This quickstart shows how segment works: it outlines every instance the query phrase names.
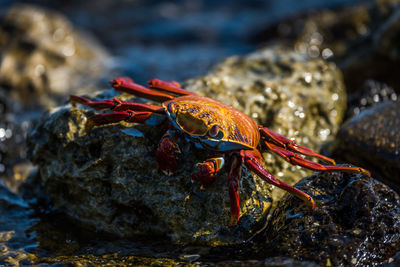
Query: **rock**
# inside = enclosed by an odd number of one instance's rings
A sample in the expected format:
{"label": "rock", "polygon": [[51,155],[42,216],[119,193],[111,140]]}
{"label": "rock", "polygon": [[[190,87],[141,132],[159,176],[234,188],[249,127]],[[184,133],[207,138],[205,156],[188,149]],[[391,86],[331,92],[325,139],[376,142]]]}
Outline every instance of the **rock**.
{"label": "rock", "polygon": [[90,37],[88,33],[79,32],[65,17],[58,13],[35,6],[25,5],[16,5],[9,10],[0,23],[0,86],[8,89],[12,98],[8,101],[18,101],[26,107],[42,107],[55,106],[72,90],[76,90],[94,83],[95,79],[104,74],[109,56],[102,46]]}
{"label": "rock", "polygon": [[342,71],[347,90],[351,93],[359,90],[368,79],[386,83],[398,93],[400,92],[400,83],[398,75],[391,69],[396,69],[400,61],[399,39],[400,19],[400,0],[376,0],[336,9],[328,9],[296,16],[285,21],[281,21],[273,26],[269,25],[255,35],[254,39],[265,41],[277,40],[282,43],[285,39],[297,52],[307,53],[312,57],[321,57],[330,61],[334,61]]}
{"label": "rock", "polygon": [[[339,124],[343,117],[346,104],[346,96],[341,74],[334,64],[328,63],[321,59],[312,59],[306,55],[297,53],[292,50],[281,47],[273,47],[259,50],[246,56],[229,58],[218,65],[207,75],[186,81],[184,87],[200,94],[214,98],[231,105],[249,115],[259,123],[289,138],[294,138],[297,143],[318,151],[323,143],[331,140],[339,128]],[[291,185],[312,172],[289,164],[270,153],[264,155],[269,171],[283,181]],[[274,188],[273,199],[278,199],[283,194],[282,190]]]}
{"label": "rock", "polygon": [[363,111],[357,116],[345,123],[341,128],[335,141],[335,145],[334,154],[339,156],[344,160],[352,162],[366,167],[377,174],[386,181],[400,188],[400,143],[399,139],[400,123],[400,103],[397,101],[386,101],[374,107],[368,108]]}
{"label": "rock", "polygon": [[138,125],[121,132],[122,125],[95,128],[89,136],[84,130],[87,117],[93,115],[93,111],[65,106],[45,115],[35,126],[30,133],[29,144],[33,162],[38,165],[45,186],[56,207],[60,208],[73,218],[100,231],[111,233],[121,237],[130,237],[140,235],[152,236],[157,235],[168,236],[174,243],[201,243],[211,245],[226,243],[239,242],[248,237],[250,229],[260,221],[270,205],[268,190],[263,187],[261,180],[254,177],[248,172],[244,171],[240,192],[242,216],[238,227],[232,230],[227,227],[229,219],[229,198],[227,188],[225,183],[227,172],[223,172],[219,175],[215,184],[206,190],[201,190],[199,184],[190,182],[194,164],[205,159],[207,155],[195,150],[190,144],[179,144],[184,154],[184,159],[178,172],[172,176],[165,176],[159,171],[155,156],[155,149],[164,130],[142,125]]}
{"label": "rock", "polygon": [[[220,173],[216,184],[203,192],[197,183],[193,184],[190,179],[194,164],[207,158],[207,152],[196,150],[191,144],[179,144],[184,151],[184,158],[179,172],[169,178],[159,172],[154,153],[163,130],[141,125],[121,131],[121,125],[96,128],[89,136],[85,131],[86,118],[94,114],[92,110],[63,106],[45,115],[30,133],[29,143],[31,158],[39,167],[45,185],[55,205],[80,222],[94,226],[99,230],[126,237],[149,233],[168,236],[176,243],[201,243],[211,245],[240,242],[247,238],[263,218],[271,203],[269,186],[245,170],[243,175],[240,194],[242,216],[237,229],[230,229],[226,227],[229,216],[229,199],[225,183],[227,170]],[[250,114],[259,114],[258,120],[262,122],[268,121],[273,129],[296,136],[302,136],[303,144],[316,148],[336,131],[337,125],[343,113],[345,98],[340,74],[332,64],[327,64],[321,60],[310,60],[293,52],[274,49],[266,49],[241,58],[228,59],[207,76],[186,82],[188,88],[210,96],[215,95],[224,102],[231,103]],[[270,160],[271,154],[268,162],[280,177],[288,164]],[[112,98],[114,93],[106,92],[96,99]],[[220,97],[228,87],[229,100]],[[303,172],[292,173],[292,178],[298,178]],[[125,123],[122,127],[133,126]]]}
{"label": "rock", "polygon": [[265,244],[264,248],[259,251],[259,255],[268,255],[289,257],[299,260],[313,261],[321,265],[346,266],[362,266],[382,263],[390,259],[398,250],[400,243],[400,198],[398,194],[387,186],[371,178],[366,178],[359,175],[344,173],[317,173],[305,179],[298,184],[298,188],[310,192],[318,203],[317,208],[313,211],[305,208],[298,199],[287,194],[272,213],[267,226],[257,241]]}
{"label": "rock", "polygon": [[383,102],[390,100],[396,101],[399,97],[397,93],[395,92],[393,88],[384,83],[378,81],[372,80],[366,80],[365,83],[361,89],[356,91],[348,97],[348,108],[346,114],[346,118],[351,118],[356,115],[357,115],[366,108],[375,106]]}

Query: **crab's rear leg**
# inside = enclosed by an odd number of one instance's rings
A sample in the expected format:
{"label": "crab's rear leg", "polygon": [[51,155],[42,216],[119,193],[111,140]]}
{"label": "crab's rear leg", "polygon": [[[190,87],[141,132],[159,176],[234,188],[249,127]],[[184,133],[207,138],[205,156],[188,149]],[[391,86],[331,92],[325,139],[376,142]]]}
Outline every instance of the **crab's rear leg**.
{"label": "crab's rear leg", "polygon": [[260,153],[256,150],[241,150],[240,154],[245,165],[249,169],[254,172],[261,178],[265,181],[286,191],[296,196],[304,201],[308,205],[313,209],[314,209],[316,205],[315,202],[311,196],[300,190],[283,182],[280,181],[265,169],[265,164],[263,159]]}
{"label": "crab's rear leg", "polygon": [[[86,131],[89,133],[94,126],[98,126],[121,122],[122,121],[136,123],[146,123],[151,117],[155,113],[151,112],[138,112],[131,110],[126,110],[128,111],[123,111],[110,113],[106,114],[99,114],[89,117],[86,124]],[[161,122],[164,116],[156,114],[158,117],[162,116],[159,121]]]}
{"label": "crab's rear leg", "polygon": [[293,152],[277,146],[275,144],[264,141],[266,147],[279,155],[287,161],[292,164],[298,165],[315,171],[337,171],[355,173],[359,173],[369,177],[371,176],[370,172],[362,168],[358,167],[336,166],[323,165],[309,160],[305,159],[299,155]]}
{"label": "crab's rear leg", "polygon": [[175,81],[165,81],[157,79],[152,79],[152,80],[148,82],[149,87],[153,89],[155,89],[166,92],[175,94],[179,96],[190,95],[196,95],[195,93],[188,91],[180,87],[179,83]]}
{"label": "crab's rear leg", "polygon": [[316,157],[331,165],[335,165],[335,161],[332,159],[325,156],[319,154],[315,152],[309,148],[302,146],[299,145],[292,140],[289,139],[265,127],[259,126],[260,127],[260,131],[263,137],[267,139],[266,141],[268,142],[273,141],[278,145],[283,148],[305,155],[309,156]]}
{"label": "crab's rear leg", "polygon": [[163,93],[153,89],[147,88],[141,85],[134,83],[131,79],[127,78],[118,78],[110,81],[111,86],[116,90],[121,92],[125,92],[136,96],[159,102],[162,102],[173,99],[176,97],[171,95]]}
{"label": "crab's rear leg", "polygon": [[74,95],[70,95],[70,101],[73,105],[80,104],[88,106],[93,108],[97,110],[109,109],[113,111],[125,111],[129,110],[136,111],[145,111],[163,114],[165,114],[163,106],[140,103],[126,101],[122,101],[116,98],[109,100],[93,101],[83,97]]}

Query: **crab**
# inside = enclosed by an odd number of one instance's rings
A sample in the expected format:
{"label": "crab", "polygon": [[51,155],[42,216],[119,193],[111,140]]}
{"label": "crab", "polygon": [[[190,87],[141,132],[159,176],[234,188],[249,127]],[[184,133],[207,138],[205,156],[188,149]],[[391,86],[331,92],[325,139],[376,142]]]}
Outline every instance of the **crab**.
{"label": "crab", "polygon": [[[316,206],[314,199],[308,194],[275,178],[267,169],[261,153],[265,151],[272,151],[293,165],[298,165],[316,171],[335,171],[359,173],[370,177],[369,171],[359,167],[341,166],[335,165],[335,161],[295,142],[263,126],[257,124],[248,116],[232,107],[214,99],[198,95],[184,89],[176,81],[165,81],[154,79],[148,82],[148,87],[134,83],[130,78],[118,78],[111,81],[111,85],[115,90],[162,103],[161,105],[154,105],[120,100],[116,98],[109,100],[96,101],[75,95],[70,95],[70,101],[73,105],[80,104],[99,110],[108,109],[112,113],[97,114],[88,118],[86,125],[88,131],[94,127],[123,121],[146,124],[165,128],[166,132],[162,137],[159,143],[155,154],[160,170],[166,174],[171,175],[177,171],[178,165],[178,158],[181,151],[177,143],[178,138],[194,144],[198,148],[208,150],[212,157],[196,164],[191,179],[199,182],[202,188],[206,188],[212,185],[216,178],[216,174],[226,165],[230,166],[229,174],[226,180],[230,201],[230,226],[236,226],[240,216],[239,195],[238,190],[240,181],[242,165],[255,173],[266,182],[280,188],[301,199],[313,210]],[[323,161],[325,165],[306,159],[305,156],[314,157]]]}

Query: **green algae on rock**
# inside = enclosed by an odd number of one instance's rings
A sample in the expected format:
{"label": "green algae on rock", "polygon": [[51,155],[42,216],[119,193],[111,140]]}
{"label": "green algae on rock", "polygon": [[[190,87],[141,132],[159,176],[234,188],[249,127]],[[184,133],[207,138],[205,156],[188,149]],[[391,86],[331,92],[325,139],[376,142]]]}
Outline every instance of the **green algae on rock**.
{"label": "green algae on rock", "polygon": [[[293,138],[298,144],[303,145],[318,151],[323,143],[331,140],[339,128],[346,106],[346,96],[341,73],[333,63],[328,63],[321,59],[313,59],[304,54],[297,53],[292,50],[281,47],[263,48],[246,56],[238,56],[229,58],[216,66],[207,75],[188,80],[184,83],[184,87],[203,95],[214,98],[232,106],[250,116],[257,122],[289,138]],[[282,160],[270,153],[263,153],[270,172],[286,183],[292,184],[311,172],[292,165]],[[273,198],[278,199],[283,194],[282,190],[274,188]]]}

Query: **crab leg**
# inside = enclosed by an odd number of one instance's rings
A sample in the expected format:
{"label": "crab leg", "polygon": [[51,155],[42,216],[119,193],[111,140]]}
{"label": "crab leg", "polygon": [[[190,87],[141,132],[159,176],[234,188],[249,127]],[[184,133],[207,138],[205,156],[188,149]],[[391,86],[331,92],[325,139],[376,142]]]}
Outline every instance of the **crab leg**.
{"label": "crab leg", "polygon": [[136,96],[141,97],[159,102],[163,102],[169,100],[174,99],[175,97],[171,95],[156,91],[157,90],[147,88],[141,85],[135,83],[129,78],[118,78],[110,81],[110,83],[114,89],[121,92],[125,92]]}
{"label": "crab leg", "polygon": [[121,121],[141,123],[145,123],[151,116],[154,112],[137,112],[130,110],[126,110],[128,111],[123,111],[105,114],[101,114],[95,115],[89,118],[86,124],[86,131],[90,131],[94,126],[98,126],[103,125],[120,122]]}
{"label": "crab leg", "polygon": [[181,152],[180,148],[176,142],[175,136],[168,130],[163,136],[160,141],[157,148],[156,153],[156,158],[160,169],[163,173],[167,175],[171,175],[177,171],[178,165],[178,157]]}
{"label": "crab leg", "polygon": [[70,101],[73,105],[77,104],[82,104],[93,108],[99,110],[105,109],[109,109],[115,111],[125,111],[129,110],[138,111],[146,111],[164,114],[164,109],[162,106],[146,104],[126,101],[122,101],[115,98],[111,100],[93,101],[86,98],[74,95],[70,95]]}
{"label": "crab leg", "polygon": [[231,217],[230,220],[230,224],[231,226],[235,226],[239,220],[240,214],[239,195],[239,191],[238,191],[240,183],[239,184],[239,179],[241,175],[241,161],[239,157],[237,156],[233,156],[232,159],[232,164],[230,172],[227,181],[228,188],[229,192],[230,202],[230,213]]}
{"label": "crab leg", "polygon": [[147,82],[150,88],[156,89],[170,93],[172,93],[176,94],[180,96],[187,95],[197,95],[194,93],[181,88],[178,82],[174,81],[165,81],[157,79],[152,79],[151,81]]}
{"label": "crab leg", "polygon": [[196,170],[191,177],[191,179],[195,181],[199,181],[201,184],[201,188],[204,189],[210,186],[215,181],[216,175],[224,165],[225,161],[223,156],[219,157],[217,157],[208,159],[201,163],[197,163],[195,169],[196,167]]}
{"label": "crab leg", "polygon": [[291,151],[279,147],[274,144],[264,141],[264,144],[271,150],[279,155],[287,161],[292,164],[298,165],[312,170],[319,171],[339,171],[344,172],[359,173],[369,177],[372,175],[368,171],[362,168],[358,167],[335,166],[328,166],[324,165],[305,159],[299,155]]}
{"label": "crab leg", "polygon": [[309,156],[316,157],[331,165],[335,165],[335,161],[332,159],[319,154],[308,148],[297,144],[294,141],[287,138],[265,127],[260,126],[259,125],[261,134],[265,137],[272,140],[280,146],[286,149],[305,155]]}
{"label": "crab leg", "polygon": [[247,167],[265,181],[286,191],[292,194],[301,199],[313,209],[314,209],[316,205],[315,202],[311,196],[300,190],[287,184],[280,181],[265,169],[264,165],[265,165],[262,157],[260,153],[256,150],[241,150],[240,152],[243,161],[246,166]]}

